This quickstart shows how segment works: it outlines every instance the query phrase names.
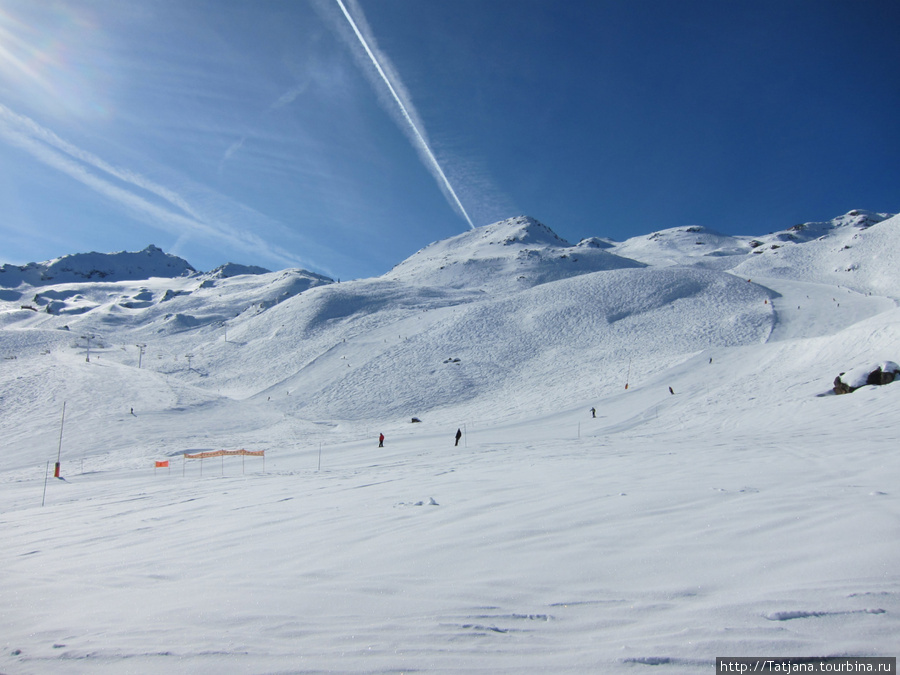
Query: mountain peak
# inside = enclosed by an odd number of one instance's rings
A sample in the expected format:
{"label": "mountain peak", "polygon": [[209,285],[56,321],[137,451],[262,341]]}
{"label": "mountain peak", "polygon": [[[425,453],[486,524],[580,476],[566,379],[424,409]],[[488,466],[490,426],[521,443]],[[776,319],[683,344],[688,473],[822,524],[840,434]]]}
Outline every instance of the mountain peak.
{"label": "mountain peak", "polygon": [[522,215],[497,222],[474,230],[467,234],[478,234],[483,243],[507,245],[519,244],[560,246],[569,247],[569,243],[560,237],[548,227],[539,221],[531,217]]}
{"label": "mountain peak", "polygon": [[205,275],[210,278],[223,279],[241,275],[258,275],[271,273],[271,270],[262,267],[250,265],[244,265],[230,262],[213,269]]}
{"label": "mountain peak", "polygon": [[0,267],[0,287],[13,288],[23,283],[33,286],[64,283],[78,283],[90,281],[118,281],[147,279],[153,277],[171,278],[190,275],[197,272],[188,262],[151,244],[141,251],[135,252],[99,253],[95,252],[71,254],[49,261],[19,266],[7,264]]}
{"label": "mountain peak", "polygon": [[526,216],[518,216],[471,230],[448,239],[432,243],[399,264],[386,277],[394,279],[402,279],[418,283],[456,288],[487,288],[509,290],[513,288],[526,288],[556,280],[602,270],[644,266],[640,263],[614,255],[599,247],[573,246],[536,219]]}

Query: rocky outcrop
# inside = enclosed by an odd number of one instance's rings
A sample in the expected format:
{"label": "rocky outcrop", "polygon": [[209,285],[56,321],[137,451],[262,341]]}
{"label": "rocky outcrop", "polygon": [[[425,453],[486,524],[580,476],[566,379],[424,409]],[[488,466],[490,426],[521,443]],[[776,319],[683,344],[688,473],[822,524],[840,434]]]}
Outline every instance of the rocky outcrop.
{"label": "rocky outcrop", "polygon": [[863,386],[872,385],[883,385],[891,383],[900,377],[900,366],[890,360],[874,366],[868,366],[841,373],[834,380],[833,390],[835,394],[843,394],[850,393]]}

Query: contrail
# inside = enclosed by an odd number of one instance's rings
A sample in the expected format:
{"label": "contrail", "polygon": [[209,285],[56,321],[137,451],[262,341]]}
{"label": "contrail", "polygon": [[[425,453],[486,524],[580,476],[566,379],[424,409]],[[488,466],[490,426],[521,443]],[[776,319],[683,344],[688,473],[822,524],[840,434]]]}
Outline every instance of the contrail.
{"label": "contrail", "polygon": [[425,139],[413,120],[384,70],[351,15],[346,8],[342,0],[335,0],[373,64],[378,73],[386,85],[406,121],[412,130],[416,139],[438,177],[460,212],[465,217],[470,229],[475,229],[474,224],[459,199]]}

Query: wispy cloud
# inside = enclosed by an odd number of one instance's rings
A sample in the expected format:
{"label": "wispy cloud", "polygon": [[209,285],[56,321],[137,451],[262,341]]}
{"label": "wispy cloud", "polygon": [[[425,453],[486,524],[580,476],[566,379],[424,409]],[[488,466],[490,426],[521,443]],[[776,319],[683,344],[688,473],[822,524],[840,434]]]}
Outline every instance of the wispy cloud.
{"label": "wispy cloud", "polygon": [[[276,99],[266,110],[264,114],[272,113],[291,104],[310,87],[307,81],[293,86]],[[253,134],[246,133],[230,145],[226,150],[219,162],[218,169],[220,174],[224,171],[225,165],[232,159],[235,154],[239,152],[246,142]]]}
{"label": "wispy cloud", "polygon": [[44,164],[65,174],[128,210],[145,222],[177,236],[187,235],[230,248],[249,251],[286,266],[312,266],[288,251],[273,245],[247,228],[232,225],[236,221],[280,229],[280,224],[246,207],[207,190],[201,206],[179,192],[149,179],[138,173],[112,164],[92,153],[70,143],[28,117],[19,114],[0,103],[0,137],[10,144],[24,150]]}
{"label": "wispy cloud", "polygon": [[308,89],[309,83],[305,82],[292,87],[283,94],[269,107],[269,112],[289,105]]}
{"label": "wispy cloud", "polygon": [[220,174],[223,172],[225,164],[239,151],[247,140],[247,136],[245,135],[233,143],[227,148],[218,165],[218,170]]}

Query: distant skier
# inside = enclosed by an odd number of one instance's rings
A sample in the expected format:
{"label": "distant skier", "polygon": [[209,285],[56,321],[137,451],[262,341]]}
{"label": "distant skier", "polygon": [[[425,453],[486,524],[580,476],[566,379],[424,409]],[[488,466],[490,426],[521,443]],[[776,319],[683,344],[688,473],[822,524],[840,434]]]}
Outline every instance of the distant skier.
{"label": "distant skier", "polygon": [[457,447],[459,442],[462,437],[462,433],[459,427],[455,435],[455,447],[456,445]]}
{"label": "distant skier", "polygon": [[379,448],[384,447],[383,445],[385,438],[383,433],[382,432],[379,436]]}
{"label": "distant skier", "polygon": [[671,386],[667,389],[669,389],[670,394],[674,395],[674,392]]}
{"label": "distant skier", "polygon": [[593,406],[590,410],[592,417],[592,418],[596,418],[596,410]]}

